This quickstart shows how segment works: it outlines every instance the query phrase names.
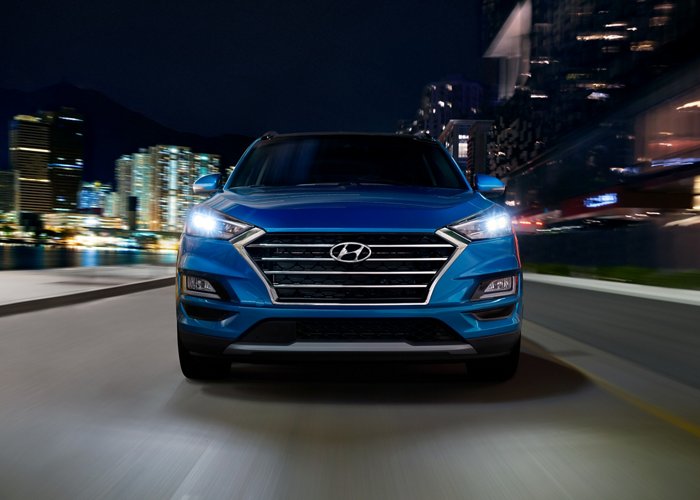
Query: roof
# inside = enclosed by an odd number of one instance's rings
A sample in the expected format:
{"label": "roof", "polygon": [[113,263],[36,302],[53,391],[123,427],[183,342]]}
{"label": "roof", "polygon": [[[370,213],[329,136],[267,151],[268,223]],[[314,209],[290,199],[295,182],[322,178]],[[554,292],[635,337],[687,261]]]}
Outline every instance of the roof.
{"label": "roof", "polygon": [[379,137],[396,138],[408,140],[415,140],[429,142],[433,142],[436,140],[432,137],[390,133],[351,132],[345,132],[341,131],[335,132],[323,131],[325,132],[310,132],[294,133],[278,134],[274,132],[267,132],[261,136],[261,140],[299,138],[328,137]]}

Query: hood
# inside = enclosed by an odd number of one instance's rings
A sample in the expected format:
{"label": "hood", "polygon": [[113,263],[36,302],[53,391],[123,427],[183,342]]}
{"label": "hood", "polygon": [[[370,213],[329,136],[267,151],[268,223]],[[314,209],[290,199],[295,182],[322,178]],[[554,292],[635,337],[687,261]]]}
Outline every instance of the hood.
{"label": "hood", "polygon": [[490,207],[492,203],[477,193],[469,191],[430,188],[387,186],[308,186],[304,187],[272,187],[238,188],[220,193],[205,201],[202,205],[263,229],[269,232],[293,231],[298,232],[320,229],[327,231],[371,231],[380,229],[431,232]]}

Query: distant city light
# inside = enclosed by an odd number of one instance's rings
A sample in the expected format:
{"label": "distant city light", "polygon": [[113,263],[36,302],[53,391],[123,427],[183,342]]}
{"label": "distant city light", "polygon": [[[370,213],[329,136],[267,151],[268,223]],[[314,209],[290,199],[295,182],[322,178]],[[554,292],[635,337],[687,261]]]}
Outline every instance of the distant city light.
{"label": "distant city light", "polygon": [[591,197],[585,198],[583,203],[585,207],[590,208],[594,208],[616,204],[618,201],[618,197],[617,193],[607,193]]}
{"label": "distant city light", "polygon": [[46,153],[50,153],[50,150],[41,148],[23,147],[19,146],[21,147],[10,147],[9,149],[12,151],[20,151],[31,152]]}
{"label": "distant city light", "polygon": [[654,6],[654,10],[658,10],[665,11],[673,10],[674,6],[673,4],[669,3],[665,3],[661,4]]}
{"label": "distant city light", "polygon": [[655,41],[646,40],[646,41],[635,42],[630,45],[630,50],[634,52],[647,52],[654,51],[655,47]]}
{"label": "distant city light", "polygon": [[621,34],[607,33],[591,33],[593,34],[582,35],[578,35],[575,40],[582,41],[608,40],[618,40],[626,38],[626,35]]}
{"label": "distant city light", "polygon": [[23,181],[35,182],[48,183],[50,182],[49,179],[30,178],[24,177],[19,177],[18,180]]}
{"label": "distant city light", "polygon": [[700,107],[700,101],[691,101],[693,102],[688,102],[676,108],[676,110],[680,110],[699,109]]}
{"label": "distant city light", "polygon": [[688,157],[690,158],[674,158],[658,160],[651,161],[651,167],[673,167],[680,166],[689,165],[700,162],[700,158]]}

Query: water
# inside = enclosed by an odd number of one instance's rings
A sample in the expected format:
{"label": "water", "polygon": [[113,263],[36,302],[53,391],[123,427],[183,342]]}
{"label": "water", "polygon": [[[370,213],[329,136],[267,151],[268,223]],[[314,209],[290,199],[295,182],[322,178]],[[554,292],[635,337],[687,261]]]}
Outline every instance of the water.
{"label": "water", "polygon": [[175,265],[177,255],[173,252],[163,253],[123,249],[70,248],[43,246],[10,246],[0,245],[0,270],[39,269],[66,267],[127,265],[137,264]]}

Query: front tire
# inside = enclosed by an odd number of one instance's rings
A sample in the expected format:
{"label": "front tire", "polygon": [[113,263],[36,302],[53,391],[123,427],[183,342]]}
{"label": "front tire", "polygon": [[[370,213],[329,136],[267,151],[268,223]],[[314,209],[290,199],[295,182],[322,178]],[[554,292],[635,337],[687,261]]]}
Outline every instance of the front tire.
{"label": "front tire", "polygon": [[224,359],[211,358],[196,356],[189,352],[178,337],[178,351],[181,370],[185,377],[192,380],[219,380],[225,378],[230,375],[231,363]]}
{"label": "front tire", "polygon": [[468,375],[471,379],[476,381],[497,382],[504,382],[512,378],[515,374],[518,367],[520,355],[520,339],[509,353],[503,356],[489,358],[475,359],[467,362],[467,371]]}

